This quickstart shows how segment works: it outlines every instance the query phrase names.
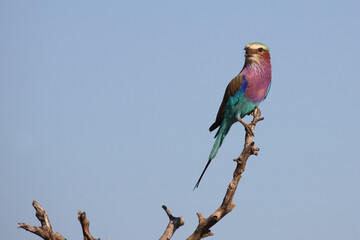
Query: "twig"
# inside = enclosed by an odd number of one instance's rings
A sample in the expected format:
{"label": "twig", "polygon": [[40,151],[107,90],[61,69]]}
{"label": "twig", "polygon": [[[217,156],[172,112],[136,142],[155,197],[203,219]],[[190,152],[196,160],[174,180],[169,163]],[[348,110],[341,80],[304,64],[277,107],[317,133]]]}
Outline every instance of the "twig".
{"label": "twig", "polygon": [[232,201],[239,182],[245,169],[248,158],[252,155],[257,155],[259,150],[255,145],[253,141],[254,135],[254,130],[257,123],[265,118],[260,118],[261,112],[259,108],[255,108],[252,114],[254,119],[248,124],[240,121],[244,126],[246,132],[245,137],[245,141],[243,151],[237,159],[233,159],[238,163],[234,172],[232,182],[228,186],[226,194],[220,207],[211,215],[205,219],[201,213],[197,213],[199,221],[199,223],[194,233],[186,240],[198,240],[213,235],[210,228],[223,218],[227,214],[235,207],[235,203]]}
{"label": "twig", "polygon": [[169,240],[177,229],[181,226],[184,225],[184,218],[182,217],[174,217],[171,213],[169,209],[164,205],[162,207],[165,211],[167,214],[169,218],[169,223],[164,233],[160,238],[159,240]]}
{"label": "twig", "polygon": [[47,214],[40,204],[39,204],[34,200],[32,204],[36,211],[36,216],[40,222],[41,223],[41,227],[33,226],[29,224],[25,223],[18,223],[18,228],[22,228],[39,236],[45,240],[67,240],[62,235],[56,232],[53,232],[51,224]]}
{"label": "twig", "polygon": [[84,240],[100,240],[100,238],[97,239],[93,238],[89,231],[89,227],[90,223],[87,218],[85,212],[81,212],[79,209],[78,214],[78,219],[82,227]]}

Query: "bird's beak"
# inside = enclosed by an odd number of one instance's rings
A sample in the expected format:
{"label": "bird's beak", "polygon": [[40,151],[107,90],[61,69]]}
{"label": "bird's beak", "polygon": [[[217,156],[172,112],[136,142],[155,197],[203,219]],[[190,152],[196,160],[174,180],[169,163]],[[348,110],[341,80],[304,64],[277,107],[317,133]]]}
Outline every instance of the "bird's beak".
{"label": "bird's beak", "polygon": [[244,49],[246,53],[246,55],[256,54],[255,53],[257,52],[254,50],[249,49],[251,48],[246,48]]}

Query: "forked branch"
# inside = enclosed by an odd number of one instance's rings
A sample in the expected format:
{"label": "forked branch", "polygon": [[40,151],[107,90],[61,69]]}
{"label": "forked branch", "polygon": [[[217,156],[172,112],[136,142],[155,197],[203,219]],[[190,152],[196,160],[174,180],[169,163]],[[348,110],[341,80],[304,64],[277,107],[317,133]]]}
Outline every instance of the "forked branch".
{"label": "forked branch", "polygon": [[36,216],[40,222],[41,223],[41,227],[33,226],[29,224],[25,223],[18,223],[18,228],[22,228],[39,236],[45,240],[67,240],[62,235],[56,232],[53,232],[51,224],[47,214],[40,204],[39,204],[34,200],[32,204],[36,211]]}
{"label": "forked branch", "polygon": [[159,240],[168,240],[172,237],[174,233],[180,226],[184,225],[184,218],[182,217],[174,217],[171,213],[169,209],[164,205],[162,207],[165,211],[169,218],[169,223],[164,233],[160,238]]}

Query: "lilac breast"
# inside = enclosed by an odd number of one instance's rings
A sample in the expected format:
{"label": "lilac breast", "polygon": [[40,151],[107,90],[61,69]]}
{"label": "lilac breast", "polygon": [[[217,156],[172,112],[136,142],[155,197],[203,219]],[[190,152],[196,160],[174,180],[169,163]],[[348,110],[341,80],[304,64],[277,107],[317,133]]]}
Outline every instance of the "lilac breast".
{"label": "lilac breast", "polygon": [[271,65],[262,63],[258,65],[255,65],[252,64],[243,69],[243,73],[248,83],[248,86],[245,92],[245,97],[250,101],[254,103],[259,103],[264,100],[265,97],[268,91],[271,80]]}

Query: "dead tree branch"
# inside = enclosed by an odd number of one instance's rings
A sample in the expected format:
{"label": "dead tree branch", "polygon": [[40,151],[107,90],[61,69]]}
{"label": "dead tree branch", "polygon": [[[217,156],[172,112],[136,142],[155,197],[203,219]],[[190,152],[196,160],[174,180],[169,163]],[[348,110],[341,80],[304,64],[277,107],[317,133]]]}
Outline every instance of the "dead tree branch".
{"label": "dead tree branch", "polygon": [[[46,212],[41,205],[34,200],[32,204],[34,207],[36,211],[36,216],[40,222],[41,223],[41,227],[33,226],[29,224],[25,223],[18,223],[18,228],[22,228],[39,236],[45,240],[67,240],[62,235],[56,232],[53,232],[52,227],[50,223],[50,221]],[[92,237],[89,231],[89,226],[90,224],[86,216],[85,212],[78,211],[78,219],[82,227],[83,232],[84,240],[100,240],[100,238],[96,239]]]}
{"label": "dead tree branch", "polygon": [[248,125],[240,119],[239,120],[244,126],[246,132],[245,137],[245,141],[243,151],[237,159],[233,159],[237,162],[236,168],[233,174],[233,178],[231,182],[228,186],[226,194],[220,207],[212,214],[207,218],[203,217],[202,213],[197,213],[199,221],[199,223],[194,233],[186,240],[198,240],[213,235],[210,229],[213,226],[219,221],[235,207],[235,203],[233,202],[233,198],[239,182],[245,169],[248,158],[252,155],[257,155],[259,150],[255,145],[253,141],[254,135],[254,130],[257,123],[262,120],[261,113],[259,108],[255,108],[253,112],[253,119]]}
{"label": "dead tree branch", "polygon": [[41,223],[41,227],[33,226],[29,224],[25,223],[18,223],[18,228],[22,228],[39,236],[45,240],[67,240],[62,235],[56,232],[53,232],[51,224],[47,214],[40,204],[39,204],[34,200],[32,204],[36,211],[36,216],[40,222]]}
{"label": "dead tree branch", "polygon": [[90,234],[89,229],[90,222],[88,220],[86,216],[86,213],[79,210],[78,213],[78,219],[82,227],[84,240],[100,240],[100,238],[96,239]]}
{"label": "dead tree branch", "polygon": [[184,218],[182,217],[174,217],[171,213],[169,209],[164,205],[162,207],[165,211],[167,214],[169,218],[169,223],[164,233],[160,238],[159,240],[168,240],[172,237],[174,233],[180,226],[184,225]]}
{"label": "dead tree branch", "polygon": [[[198,240],[213,235],[210,229],[213,226],[218,222],[235,207],[235,203],[233,202],[233,198],[240,180],[245,169],[248,158],[252,155],[257,155],[259,150],[255,145],[253,140],[256,123],[262,120],[260,109],[256,108],[255,109],[252,114],[254,119],[247,125],[242,119],[238,119],[243,125],[245,129],[245,141],[243,150],[238,158],[234,159],[237,163],[236,169],[233,174],[233,178],[231,182],[228,186],[227,191],[223,199],[221,206],[212,214],[208,218],[204,218],[202,213],[197,213],[199,222],[194,232],[187,240]],[[66,240],[63,236],[56,232],[53,232],[48,216],[44,209],[34,200],[32,204],[36,211],[36,216],[41,223],[41,227],[32,226],[26,223],[19,223],[17,228],[22,228],[39,236],[45,240]],[[160,238],[160,240],[169,240],[177,229],[184,224],[184,217],[174,217],[166,206],[162,205],[169,218],[169,223],[164,233]],[[82,227],[84,240],[100,240],[100,238],[96,239],[92,237],[89,231],[89,222],[86,216],[85,212],[78,211],[78,219]]]}

